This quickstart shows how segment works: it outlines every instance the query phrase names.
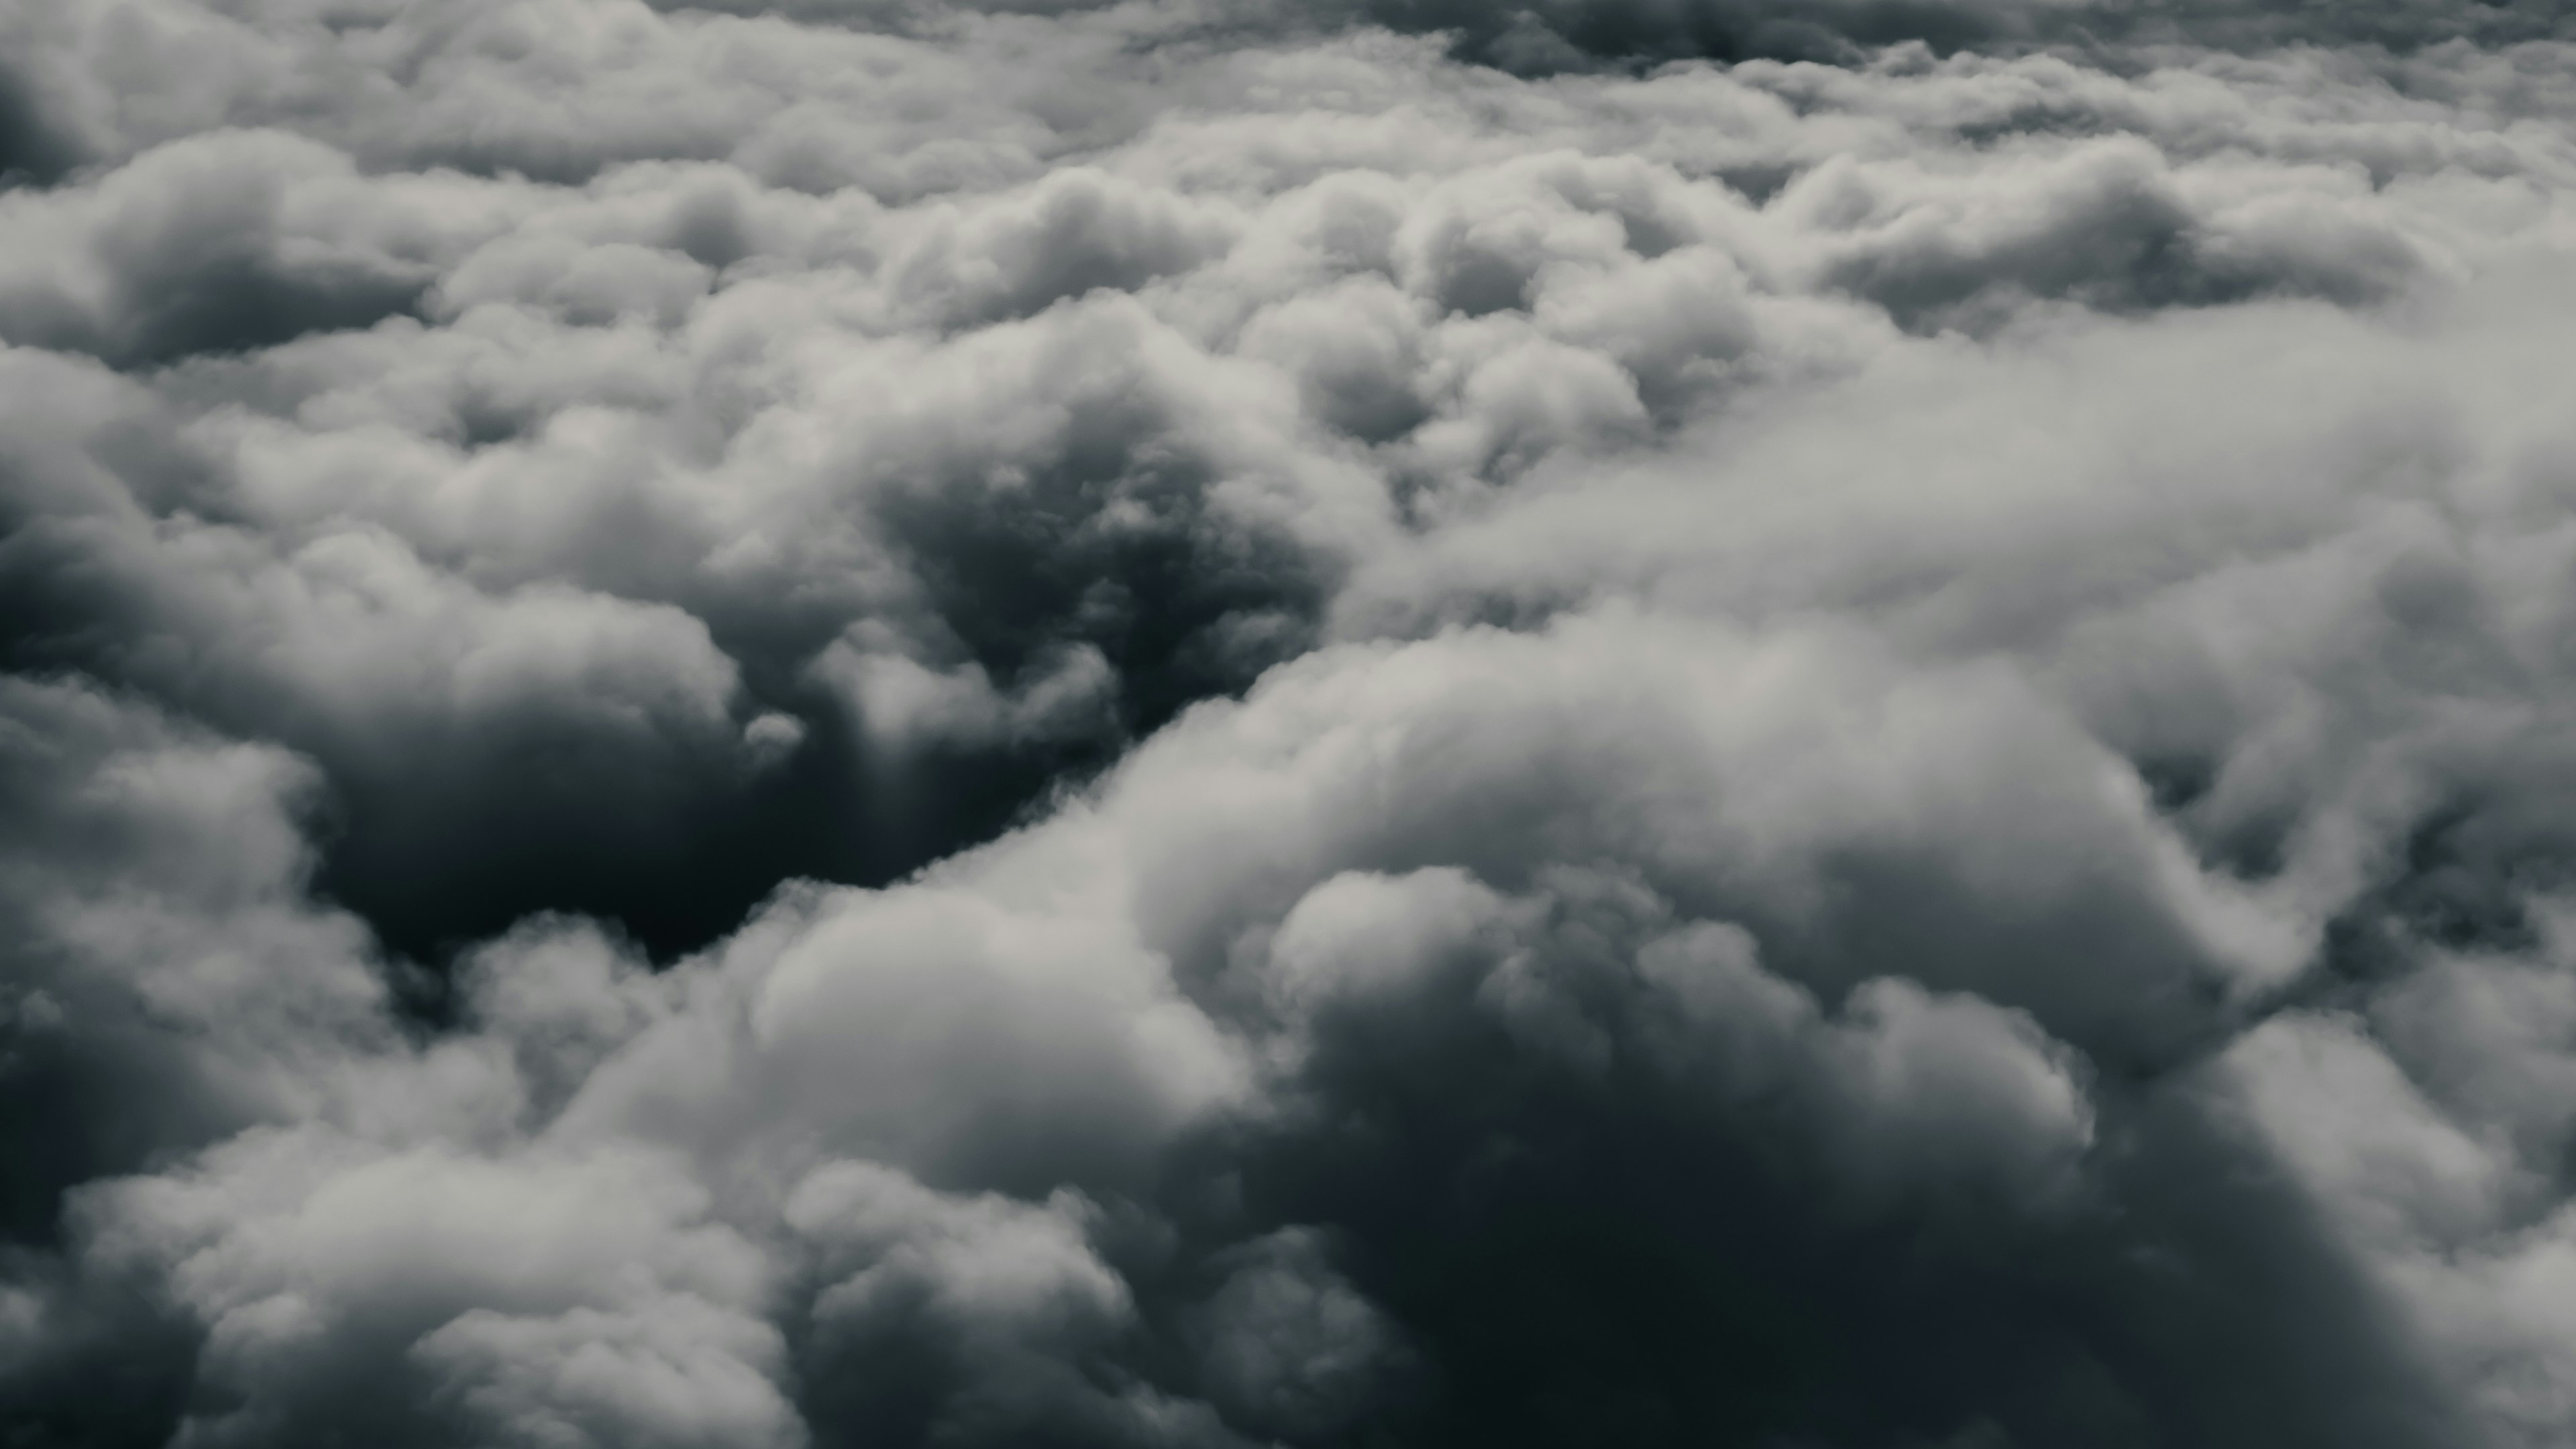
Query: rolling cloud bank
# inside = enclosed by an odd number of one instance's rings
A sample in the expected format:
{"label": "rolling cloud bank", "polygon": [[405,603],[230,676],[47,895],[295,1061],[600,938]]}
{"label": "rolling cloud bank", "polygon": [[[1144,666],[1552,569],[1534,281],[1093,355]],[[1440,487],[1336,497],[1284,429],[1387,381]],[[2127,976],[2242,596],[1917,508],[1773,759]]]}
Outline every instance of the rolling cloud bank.
{"label": "rolling cloud bank", "polygon": [[2560,0],[2333,5],[2206,0],[1158,0],[975,7],[938,0],[9,0],[0,44],[0,1445],[539,1449],[1698,1449],[2539,1449],[2576,1443],[2576,13]]}

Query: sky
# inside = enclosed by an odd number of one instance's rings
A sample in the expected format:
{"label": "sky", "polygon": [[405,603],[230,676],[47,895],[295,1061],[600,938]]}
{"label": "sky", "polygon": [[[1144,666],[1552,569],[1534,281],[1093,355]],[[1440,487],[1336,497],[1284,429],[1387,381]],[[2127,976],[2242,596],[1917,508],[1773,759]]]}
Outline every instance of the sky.
{"label": "sky", "polygon": [[0,12],[0,1433],[8,1449],[2563,1449],[2576,1439],[2576,8],[2562,0],[1123,0],[5,0]]}

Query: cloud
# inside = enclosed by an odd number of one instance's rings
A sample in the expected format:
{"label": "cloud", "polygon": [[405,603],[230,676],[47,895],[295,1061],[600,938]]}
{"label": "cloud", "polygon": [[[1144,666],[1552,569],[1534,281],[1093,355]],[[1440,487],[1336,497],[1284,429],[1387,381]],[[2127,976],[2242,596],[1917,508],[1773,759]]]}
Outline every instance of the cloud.
{"label": "cloud", "polygon": [[0,1117],[14,1169],[0,1224],[0,1416],[32,1444],[1419,1446],[1566,1444],[2533,1446],[2558,1443],[2570,1408],[2568,699],[2576,439],[2561,394],[2576,153],[2564,8],[2034,4],[976,5],[37,1],[0,32]]}
{"label": "cloud", "polygon": [[370,970],[364,927],[304,899],[313,859],[298,822],[318,783],[309,767],[274,748],[210,738],[143,705],[76,684],[11,679],[7,684],[6,787],[10,801],[5,897],[12,942],[6,1022],[17,1165],[9,1228],[18,1240],[50,1237],[61,1193],[79,1182],[141,1167],[172,1151],[202,1146],[274,1113],[298,1109],[350,1048],[376,1045],[386,983]]}

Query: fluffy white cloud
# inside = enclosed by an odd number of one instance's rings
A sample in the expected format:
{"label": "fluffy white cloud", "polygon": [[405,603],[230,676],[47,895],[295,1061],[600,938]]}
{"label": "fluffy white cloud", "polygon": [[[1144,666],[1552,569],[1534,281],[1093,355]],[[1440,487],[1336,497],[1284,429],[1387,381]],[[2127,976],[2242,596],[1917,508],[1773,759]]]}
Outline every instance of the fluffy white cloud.
{"label": "fluffy white cloud", "polygon": [[2576,153],[2563,8],[2082,4],[985,5],[32,1],[0,29],[0,1115],[17,1172],[0,1218],[0,1407],[42,1442],[770,1446],[1697,1443],[2546,1446],[2576,1403],[2566,1096],[2576,440],[2562,396]]}

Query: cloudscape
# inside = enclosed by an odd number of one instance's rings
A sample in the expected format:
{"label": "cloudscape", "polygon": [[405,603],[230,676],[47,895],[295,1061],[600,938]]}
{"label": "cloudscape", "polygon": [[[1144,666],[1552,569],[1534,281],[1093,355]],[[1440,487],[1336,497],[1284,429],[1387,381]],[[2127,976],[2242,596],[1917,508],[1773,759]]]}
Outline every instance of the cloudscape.
{"label": "cloudscape", "polygon": [[0,1445],[108,1449],[2541,1449],[2576,1444],[2576,12],[2565,0],[775,0],[0,0]]}

